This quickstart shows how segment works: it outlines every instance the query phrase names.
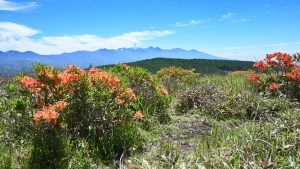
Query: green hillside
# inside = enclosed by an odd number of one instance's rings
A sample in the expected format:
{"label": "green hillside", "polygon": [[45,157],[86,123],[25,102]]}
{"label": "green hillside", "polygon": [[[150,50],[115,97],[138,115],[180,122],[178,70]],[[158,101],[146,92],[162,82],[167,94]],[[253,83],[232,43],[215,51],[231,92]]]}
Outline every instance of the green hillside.
{"label": "green hillside", "polygon": [[155,59],[150,59],[129,63],[128,64],[128,65],[133,66],[137,66],[145,68],[150,71],[150,72],[155,73],[160,69],[164,67],[168,67],[172,66],[181,67],[187,69],[195,69],[196,72],[206,74],[224,74],[229,71],[242,70],[247,70],[252,69],[252,66],[254,62],[246,61],[239,61],[223,60],[219,60],[197,59],[181,59],[161,58],[153,58]]}

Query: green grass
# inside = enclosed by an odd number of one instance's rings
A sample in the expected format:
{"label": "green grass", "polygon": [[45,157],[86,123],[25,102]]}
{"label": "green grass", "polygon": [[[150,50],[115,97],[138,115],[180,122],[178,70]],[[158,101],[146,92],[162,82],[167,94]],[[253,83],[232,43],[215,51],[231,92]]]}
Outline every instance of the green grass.
{"label": "green grass", "polygon": [[211,168],[268,168],[298,168],[300,160],[299,145],[298,140],[299,135],[296,130],[297,126],[290,126],[290,124],[299,124],[299,112],[289,110],[282,115],[281,119],[274,119],[269,122],[261,124],[250,121],[246,122],[235,128],[225,128],[220,124],[215,124],[210,134],[200,139],[198,148],[195,153],[195,157],[202,157]]}

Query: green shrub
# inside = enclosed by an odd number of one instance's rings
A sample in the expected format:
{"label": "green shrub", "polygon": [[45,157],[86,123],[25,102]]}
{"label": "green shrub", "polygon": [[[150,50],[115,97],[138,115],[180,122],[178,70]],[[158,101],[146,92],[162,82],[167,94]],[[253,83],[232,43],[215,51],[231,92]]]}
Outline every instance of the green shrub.
{"label": "green shrub", "polygon": [[50,169],[54,168],[59,169],[63,169],[67,167],[67,154],[68,152],[66,144],[66,139],[62,131],[56,126],[54,126],[47,124],[43,125],[38,125],[35,130],[32,142],[32,147],[29,160],[28,163],[28,167],[31,168],[41,168]]}
{"label": "green shrub", "polygon": [[180,67],[175,67],[174,66],[167,68],[163,68],[159,70],[156,74],[161,80],[166,87],[169,92],[173,93],[178,90],[186,87],[189,86],[196,84],[197,81],[199,77],[200,77],[198,73],[196,73],[192,70],[190,70],[184,69]]}
{"label": "green shrub", "polygon": [[233,118],[253,119],[257,120],[262,118],[267,119],[268,116],[275,116],[279,113],[289,108],[292,104],[288,99],[283,96],[275,99],[269,98],[259,94],[255,93],[251,86],[247,86],[247,81],[244,76],[231,81],[231,77],[227,78],[221,81],[215,79],[211,81],[207,81],[201,84],[196,87],[190,88],[182,92],[177,95],[177,100],[175,108],[177,113],[187,113],[191,110],[197,111],[203,114],[209,115],[218,118],[228,118],[235,117]]}
{"label": "green shrub", "polygon": [[218,118],[233,117],[245,117],[246,115],[245,109],[252,94],[246,91],[237,95],[232,95],[232,93],[227,93],[221,86],[214,83],[209,83],[200,86],[196,88],[188,89],[178,96],[178,102],[176,106],[176,111],[182,113],[186,113],[190,110],[194,109],[194,108],[202,113]]}

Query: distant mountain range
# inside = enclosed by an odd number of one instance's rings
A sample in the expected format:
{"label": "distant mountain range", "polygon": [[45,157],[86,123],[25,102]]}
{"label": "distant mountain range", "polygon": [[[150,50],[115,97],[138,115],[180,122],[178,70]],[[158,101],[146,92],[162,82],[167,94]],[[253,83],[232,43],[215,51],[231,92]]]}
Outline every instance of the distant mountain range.
{"label": "distant mountain range", "polygon": [[77,65],[82,68],[86,68],[92,65],[97,66],[113,64],[133,62],[147,59],[156,58],[170,58],[193,59],[223,59],[218,57],[202,52],[195,50],[186,50],[178,48],[173,49],[169,50],[163,49],[156,47],[150,47],[148,48],[122,48],[114,50],[105,49],[101,49],[94,51],[78,51],[70,53],[66,53],[55,55],[41,55],[30,51],[24,52],[13,51],[1,52],[0,50],[0,75],[16,73],[23,71],[29,71],[34,63],[38,62],[51,65],[55,67],[62,68],[68,65]]}

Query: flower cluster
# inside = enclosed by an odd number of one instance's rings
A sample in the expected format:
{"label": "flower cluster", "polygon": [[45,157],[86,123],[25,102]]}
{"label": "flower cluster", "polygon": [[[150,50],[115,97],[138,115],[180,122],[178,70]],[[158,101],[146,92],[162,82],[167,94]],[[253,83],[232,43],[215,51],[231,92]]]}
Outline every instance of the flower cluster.
{"label": "flower cluster", "polygon": [[289,78],[291,80],[296,81],[300,81],[300,67],[298,67],[294,69],[290,72],[285,74],[285,76]]}
{"label": "flower cluster", "polygon": [[157,89],[160,94],[164,96],[168,96],[169,93],[168,92],[162,85],[157,88],[159,89]]}
{"label": "flower cluster", "polygon": [[136,112],[133,116],[133,118],[138,119],[142,119],[144,117],[142,113],[138,111],[139,112]]}
{"label": "flower cluster", "polygon": [[20,86],[26,88],[28,88],[30,93],[35,94],[41,91],[41,88],[44,86],[43,83],[39,82],[35,79],[30,77],[24,76],[20,82]]}
{"label": "flower cluster", "polygon": [[131,88],[127,88],[124,92],[119,95],[121,96],[117,99],[117,103],[120,105],[125,105],[136,100],[136,96],[132,89]]}
{"label": "flower cluster", "polygon": [[40,111],[36,113],[33,119],[36,124],[42,122],[54,125],[58,124],[58,126],[61,126],[61,123],[57,123],[57,122],[59,115],[57,112],[62,112],[66,104],[64,101],[59,101],[54,105],[50,104],[49,106],[44,108]]}
{"label": "flower cluster", "polygon": [[253,82],[258,81],[259,81],[260,77],[256,74],[253,73],[249,74],[249,78],[248,76],[249,81]]}
{"label": "flower cluster", "polygon": [[277,52],[273,54],[268,54],[264,60],[259,61],[253,65],[254,68],[258,68],[261,74],[250,73],[248,77],[249,81],[257,85],[258,89],[262,90],[263,89],[269,89],[270,91],[274,91],[278,89],[282,92],[286,94],[290,94],[294,95],[295,93],[297,96],[297,91],[299,91],[300,77],[300,69],[299,65],[300,55],[299,53],[293,56],[286,53]]}

